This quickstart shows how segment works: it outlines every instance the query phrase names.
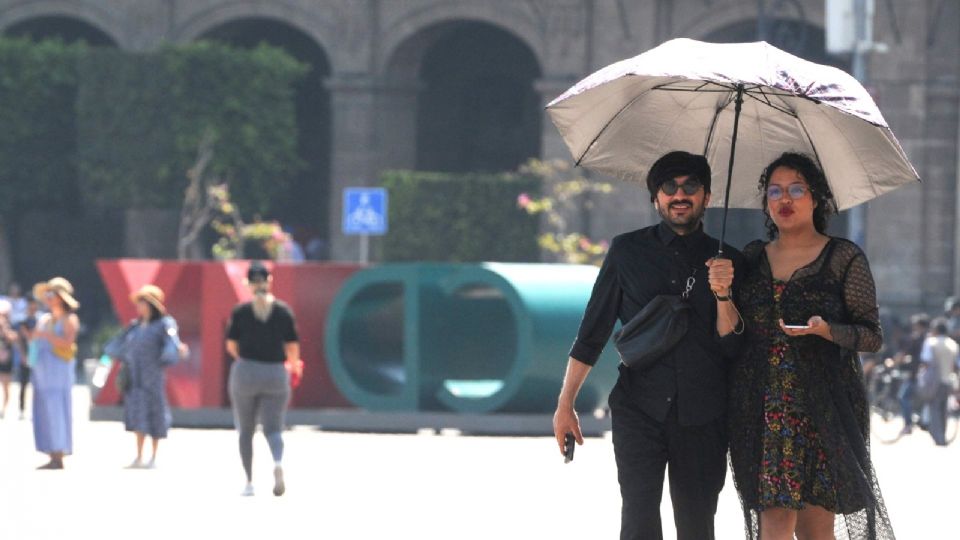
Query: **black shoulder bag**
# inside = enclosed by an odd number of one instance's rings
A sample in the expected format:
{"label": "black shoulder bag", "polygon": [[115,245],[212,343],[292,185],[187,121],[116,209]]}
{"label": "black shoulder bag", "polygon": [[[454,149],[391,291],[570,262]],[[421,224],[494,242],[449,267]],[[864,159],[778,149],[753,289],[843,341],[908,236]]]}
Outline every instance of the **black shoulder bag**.
{"label": "black shoulder bag", "polygon": [[688,302],[689,295],[696,281],[694,272],[687,278],[685,290],[681,295],[657,295],[633,318],[614,334],[614,342],[623,364],[632,369],[642,370],[650,367],[671,350],[687,333],[691,307]]}

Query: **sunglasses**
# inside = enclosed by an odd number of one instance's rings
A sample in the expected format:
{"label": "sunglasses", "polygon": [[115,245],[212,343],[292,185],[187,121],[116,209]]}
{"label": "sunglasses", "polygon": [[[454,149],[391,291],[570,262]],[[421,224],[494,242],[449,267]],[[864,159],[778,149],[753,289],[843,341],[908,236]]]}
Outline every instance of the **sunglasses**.
{"label": "sunglasses", "polygon": [[690,177],[685,183],[679,184],[673,179],[668,180],[661,184],[661,189],[666,196],[674,196],[680,188],[687,196],[696,194],[704,185],[698,180]]}
{"label": "sunglasses", "polygon": [[809,191],[808,187],[802,184],[795,183],[790,185],[784,190],[780,185],[770,185],[767,189],[767,198],[774,201],[782,199],[785,193],[788,194],[791,199],[801,199]]}

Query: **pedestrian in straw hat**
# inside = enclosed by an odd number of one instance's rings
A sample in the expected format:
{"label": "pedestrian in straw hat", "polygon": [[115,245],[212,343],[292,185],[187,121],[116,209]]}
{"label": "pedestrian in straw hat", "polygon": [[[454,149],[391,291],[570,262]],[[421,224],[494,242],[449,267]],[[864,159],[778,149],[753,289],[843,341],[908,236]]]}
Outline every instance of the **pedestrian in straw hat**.
{"label": "pedestrian in straw hat", "polygon": [[[188,347],[179,340],[177,322],[167,313],[164,291],[151,283],[143,286],[131,295],[131,301],[135,304],[138,318],[133,320],[124,332],[108,345],[107,353],[121,361],[126,371],[127,386],[123,389],[124,419],[125,429],[136,435],[136,457],[128,468],[155,468],[160,439],[166,438],[171,424],[171,415],[165,391],[166,382],[165,369],[188,355]],[[151,459],[147,462],[143,462],[143,447],[147,436],[151,437],[152,447]]]}
{"label": "pedestrian in straw hat", "polygon": [[65,278],[56,277],[34,287],[34,295],[48,306],[49,313],[42,315],[31,335],[30,348],[31,375],[34,388],[33,401],[33,423],[35,442],[37,450],[48,455],[51,460],[40,469],[62,469],[64,456],[72,453],[72,389],[75,379],[76,338],[80,323],[75,311],[79,308],[79,302],[75,299],[73,286]]}

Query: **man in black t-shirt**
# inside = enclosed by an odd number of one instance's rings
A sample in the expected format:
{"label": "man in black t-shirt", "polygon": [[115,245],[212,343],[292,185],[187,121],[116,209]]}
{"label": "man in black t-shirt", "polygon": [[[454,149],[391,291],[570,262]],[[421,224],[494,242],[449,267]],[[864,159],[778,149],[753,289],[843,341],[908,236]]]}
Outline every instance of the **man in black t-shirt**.
{"label": "man in black t-shirt", "polygon": [[925,314],[916,314],[911,317],[911,332],[909,336],[905,337],[900,347],[898,358],[900,369],[905,375],[898,392],[898,396],[904,423],[902,434],[908,434],[912,432],[914,405],[913,399],[916,390],[918,369],[920,364],[923,344],[929,332],[930,322],[929,317]]}
{"label": "man in black t-shirt", "polygon": [[227,333],[226,349],[234,361],[230,371],[228,387],[233,408],[236,427],[239,433],[239,449],[247,481],[243,495],[249,496],[254,494],[252,482],[253,435],[259,418],[274,460],[274,495],[279,496],[286,492],[282,466],[284,417],[290,397],[290,376],[299,377],[302,364],[294,315],[287,304],[275,298],[271,292],[272,276],[262,263],[252,262],[247,273],[247,283],[254,297],[252,301],[237,305],[232,312]]}

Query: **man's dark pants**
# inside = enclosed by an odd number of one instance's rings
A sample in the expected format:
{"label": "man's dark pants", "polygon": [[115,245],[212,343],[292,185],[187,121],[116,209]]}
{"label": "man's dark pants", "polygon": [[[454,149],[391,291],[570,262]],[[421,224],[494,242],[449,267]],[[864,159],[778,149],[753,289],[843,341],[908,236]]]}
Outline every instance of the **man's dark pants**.
{"label": "man's dark pants", "polygon": [[721,417],[699,426],[680,426],[677,421],[676,404],[671,408],[665,421],[661,423],[642,412],[618,383],[610,396],[614,447],[622,498],[621,540],[662,540],[660,509],[665,469],[669,468],[669,483],[678,540],[710,540],[714,538],[714,519],[718,497],[725,481],[727,444],[725,419]]}

